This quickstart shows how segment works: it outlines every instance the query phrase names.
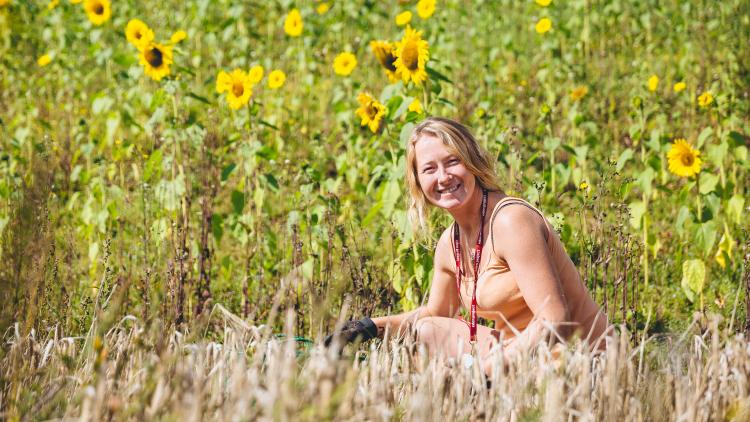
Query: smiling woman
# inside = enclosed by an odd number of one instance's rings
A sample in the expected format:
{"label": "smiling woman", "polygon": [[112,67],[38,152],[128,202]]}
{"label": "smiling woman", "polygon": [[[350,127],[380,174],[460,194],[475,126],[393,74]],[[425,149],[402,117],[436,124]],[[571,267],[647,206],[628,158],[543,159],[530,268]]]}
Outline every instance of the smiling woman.
{"label": "smiling woman", "polygon": [[[407,145],[406,177],[410,195],[410,218],[420,230],[426,230],[427,211],[432,207],[443,209],[454,218],[454,222],[440,237],[434,255],[434,273],[427,304],[411,312],[371,319],[367,318],[347,323],[339,333],[344,342],[381,336],[387,331],[402,333],[410,327],[432,355],[455,357],[474,351],[485,361],[485,371],[491,372],[491,356],[500,350],[506,359],[517,353],[527,351],[542,340],[563,341],[576,337],[588,342],[593,349],[604,349],[610,327],[604,314],[590,296],[579,274],[556,233],[540,211],[524,200],[506,195],[496,181],[493,159],[477,142],[469,130],[459,123],[448,119],[433,117],[423,121],[413,131]],[[494,327],[478,325],[478,316],[493,321]],[[470,319],[466,322],[459,313],[462,306],[466,308]],[[336,337],[329,335],[328,344]]]}

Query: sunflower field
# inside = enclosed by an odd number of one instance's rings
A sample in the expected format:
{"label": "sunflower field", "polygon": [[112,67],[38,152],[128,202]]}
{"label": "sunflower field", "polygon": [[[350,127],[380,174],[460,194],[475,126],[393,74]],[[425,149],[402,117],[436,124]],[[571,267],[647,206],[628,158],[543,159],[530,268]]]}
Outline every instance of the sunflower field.
{"label": "sunflower field", "polygon": [[[750,1],[546,0],[241,1],[221,0],[0,0],[0,418],[11,420],[63,418],[104,419],[433,419],[437,418],[531,420],[554,418],[664,420],[744,420],[750,412],[750,225]],[[621,343],[593,366],[585,364],[586,351],[572,347],[559,362],[543,352],[522,358],[487,389],[477,387],[480,374],[426,359],[420,348],[386,341],[351,348],[341,359],[325,351],[319,341],[343,319],[413,310],[427,299],[437,238],[450,219],[433,212],[427,237],[414,234],[406,212],[405,143],[414,125],[427,116],[446,116],[466,124],[494,157],[503,190],[538,205],[555,227],[589,289],[617,327]]]}

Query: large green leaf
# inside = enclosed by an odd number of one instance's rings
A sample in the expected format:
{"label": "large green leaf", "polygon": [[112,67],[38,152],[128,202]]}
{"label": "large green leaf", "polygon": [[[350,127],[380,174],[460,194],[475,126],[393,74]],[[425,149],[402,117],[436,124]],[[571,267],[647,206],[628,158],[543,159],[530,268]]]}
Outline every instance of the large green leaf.
{"label": "large green leaf", "polygon": [[704,287],[706,275],[706,270],[704,262],[700,259],[693,259],[683,262],[682,271],[682,277],[681,286],[686,295],[691,302],[695,301],[695,296],[701,293]]}

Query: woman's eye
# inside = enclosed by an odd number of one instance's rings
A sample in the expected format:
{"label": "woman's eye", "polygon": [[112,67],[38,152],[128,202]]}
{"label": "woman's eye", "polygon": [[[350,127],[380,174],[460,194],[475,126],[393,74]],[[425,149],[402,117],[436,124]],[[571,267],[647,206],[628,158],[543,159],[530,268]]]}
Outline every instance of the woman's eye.
{"label": "woman's eye", "polygon": [[452,159],[448,161],[449,164],[454,165],[459,163],[459,160],[455,158]]}

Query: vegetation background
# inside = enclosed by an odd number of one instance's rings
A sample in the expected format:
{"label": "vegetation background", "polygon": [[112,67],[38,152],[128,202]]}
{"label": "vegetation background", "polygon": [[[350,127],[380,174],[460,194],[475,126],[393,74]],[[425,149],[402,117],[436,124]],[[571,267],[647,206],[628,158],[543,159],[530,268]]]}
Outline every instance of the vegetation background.
{"label": "vegetation background", "polygon": [[[632,396],[655,406],[637,407],[618,393],[557,405],[588,416],[678,418],[681,406],[701,406],[673,387],[688,367],[698,368],[712,386],[721,353],[750,361],[750,354],[734,336],[748,328],[750,246],[748,189],[750,132],[750,4],[746,1],[474,1],[310,2],[0,0],[0,331],[3,335],[0,410],[5,418],[98,417],[217,417],[236,415],[357,418],[356,406],[341,405],[357,385],[372,385],[359,361],[341,363],[328,356],[293,364],[285,353],[263,354],[281,341],[269,335],[282,332],[318,341],[340,318],[410,310],[427,298],[437,233],[449,223],[446,216],[432,215],[429,236],[415,237],[408,220],[404,173],[404,142],[414,124],[427,115],[447,116],[466,123],[497,160],[498,175],[507,192],[537,203],[555,226],[591,291],[624,333],[622,354],[654,349],[653,368],[668,368],[672,381],[647,377],[638,361],[612,370],[632,383]],[[405,364],[402,382],[414,386],[402,399],[391,391],[383,412],[365,406],[367,418],[430,418],[402,404],[404,397],[418,397],[425,366]],[[226,377],[256,365],[261,382],[278,386],[276,399],[297,393],[300,402],[231,396]],[[568,376],[525,382],[536,386],[515,401],[517,416],[542,417],[556,403],[546,387]],[[734,401],[749,387],[746,374],[740,385],[691,415],[696,419],[736,415],[748,403]],[[686,352],[680,363],[659,360],[668,338],[704,338],[716,355]],[[371,368],[400,366],[417,352],[384,343],[370,350]],[[481,416],[456,406],[442,411],[465,419],[506,414],[500,399]],[[459,397],[465,382],[442,392],[428,388],[433,397]],[[202,391],[187,393],[201,368],[206,370]],[[645,386],[648,380],[674,388],[655,396]],[[671,390],[673,405],[652,414]],[[392,42],[401,50],[378,50],[377,40]],[[294,365],[303,365],[312,378],[296,378]],[[393,72],[396,57],[410,70]],[[529,360],[527,368],[555,366]],[[278,361],[288,372],[263,366]],[[223,362],[225,374],[216,374],[214,363]],[[158,385],[173,383],[172,396]],[[624,405],[611,407],[603,396]]]}

